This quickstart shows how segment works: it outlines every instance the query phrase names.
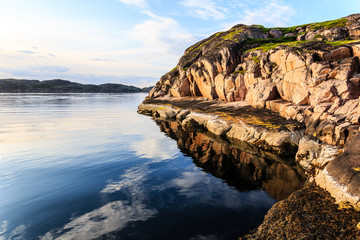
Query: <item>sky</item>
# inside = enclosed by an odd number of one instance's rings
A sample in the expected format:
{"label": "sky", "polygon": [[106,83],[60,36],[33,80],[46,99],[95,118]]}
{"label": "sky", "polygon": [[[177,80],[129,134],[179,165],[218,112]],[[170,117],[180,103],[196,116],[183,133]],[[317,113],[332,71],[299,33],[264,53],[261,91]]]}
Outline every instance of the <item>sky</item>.
{"label": "sky", "polygon": [[259,24],[269,27],[291,26],[336,19],[355,13],[360,13],[360,0],[305,0],[299,1],[267,0],[0,0],[0,78],[34,79],[46,80],[59,78],[87,84],[118,83],[142,87],[154,85],[162,75],[174,68],[186,48],[216,32],[224,31],[239,23],[248,24]]}

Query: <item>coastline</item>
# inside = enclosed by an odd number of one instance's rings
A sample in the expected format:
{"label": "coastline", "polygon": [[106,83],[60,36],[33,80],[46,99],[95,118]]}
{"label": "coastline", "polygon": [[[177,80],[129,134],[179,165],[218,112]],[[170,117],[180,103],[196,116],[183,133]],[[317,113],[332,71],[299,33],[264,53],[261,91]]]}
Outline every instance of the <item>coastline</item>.
{"label": "coastline", "polygon": [[[298,236],[310,237],[321,236],[341,236],[345,239],[352,239],[360,237],[360,230],[359,193],[354,191],[348,192],[352,189],[359,189],[360,182],[355,181],[360,175],[358,171],[354,171],[352,166],[347,172],[343,170],[347,167],[343,166],[335,173],[327,169],[336,169],[340,166],[335,164],[339,162],[344,165],[343,161],[336,160],[349,157],[349,148],[352,149],[351,155],[357,157],[357,152],[350,146],[355,146],[360,138],[357,134],[352,136],[344,148],[321,143],[311,136],[305,134],[305,125],[294,120],[289,120],[269,110],[254,108],[243,102],[228,103],[200,98],[188,98],[168,98],[146,99],[138,108],[139,113],[151,116],[156,119],[169,120],[176,120],[184,130],[197,129],[202,129],[210,132],[216,136],[222,136],[234,144],[245,142],[273,155],[296,156],[296,162],[306,173],[306,184],[303,188],[295,192],[289,197],[279,202],[270,209],[263,222],[255,232],[242,237],[242,239],[264,239],[264,235],[269,239],[294,239]],[[348,174],[352,180],[347,182],[337,176],[336,173]],[[279,222],[285,226],[275,231],[273,226],[278,226]],[[289,227],[296,228],[293,234],[289,232]],[[303,215],[311,216],[307,219],[301,219]],[[332,219],[331,225],[325,219]],[[329,177],[333,185],[329,184]],[[344,188],[344,182],[348,184]]]}

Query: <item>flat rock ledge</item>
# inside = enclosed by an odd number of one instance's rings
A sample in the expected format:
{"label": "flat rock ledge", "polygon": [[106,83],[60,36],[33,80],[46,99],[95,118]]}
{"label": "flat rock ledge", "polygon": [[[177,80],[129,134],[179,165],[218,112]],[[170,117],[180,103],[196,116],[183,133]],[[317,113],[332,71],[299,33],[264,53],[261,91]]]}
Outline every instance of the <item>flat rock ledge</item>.
{"label": "flat rock ledge", "polygon": [[235,103],[231,104],[201,99],[184,98],[178,99],[156,98],[158,99],[147,99],[138,108],[138,112],[144,114],[153,116],[157,118],[178,120],[185,129],[194,128],[201,128],[219,136],[223,136],[233,142],[246,142],[264,150],[283,156],[295,155],[297,151],[300,140],[304,135],[305,131],[304,125],[293,120],[288,120],[265,109],[259,109],[251,107],[243,103]]}

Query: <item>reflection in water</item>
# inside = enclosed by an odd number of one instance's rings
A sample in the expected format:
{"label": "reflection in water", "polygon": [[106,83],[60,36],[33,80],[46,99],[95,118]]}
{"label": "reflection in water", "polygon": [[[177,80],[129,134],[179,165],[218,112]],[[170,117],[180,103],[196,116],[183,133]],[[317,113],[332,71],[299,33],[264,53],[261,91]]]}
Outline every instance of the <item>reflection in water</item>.
{"label": "reflection in water", "polygon": [[56,239],[93,239],[102,236],[102,235],[125,227],[127,223],[134,221],[145,221],[156,213],[156,211],[147,209],[143,204],[134,203],[130,205],[125,202],[120,201],[116,201],[107,204],[98,209],[81,216],[71,221],[62,228],[54,233],[48,233],[40,239],[42,240],[55,239],[53,235],[57,235]]}
{"label": "reflection in water", "polygon": [[[149,117],[136,114],[137,105],[145,98],[144,94],[0,94],[0,240],[11,239],[186,239],[234,239],[259,225],[267,211],[276,201],[260,188],[264,188],[278,200],[296,188],[298,175],[293,167],[284,163],[276,156],[248,146],[232,147],[222,140],[216,140],[201,133],[184,132],[176,123],[160,123],[161,128],[177,142],[167,137]],[[184,156],[179,149],[192,157]],[[289,186],[284,187],[285,180]]]}
{"label": "reflection in water", "polygon": [[198,132],[186,132],[178,122],[156,121],[162,131],[177,141],[179,149],[193,158],[195,164],[217,177],[224,179],[229,185],[234,186],[240,190],[264,189],[273,197],[278,200],[285,199],[293,192],[302,187],[305,180],[304,174],[302,170],[293,165],[291,159],[286,162],[275,155],[263,151],[245,143],[239,143],[232,145],[224,139],[213,137],[209,134]]}

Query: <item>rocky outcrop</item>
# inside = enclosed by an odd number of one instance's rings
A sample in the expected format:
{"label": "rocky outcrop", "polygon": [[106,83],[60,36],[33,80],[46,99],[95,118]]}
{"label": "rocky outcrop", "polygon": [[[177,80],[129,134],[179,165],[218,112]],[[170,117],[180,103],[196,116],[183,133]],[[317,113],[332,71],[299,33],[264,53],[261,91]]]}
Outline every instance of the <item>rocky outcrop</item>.
{"label": "rocky outcrop", "polygon": [[[208,131],[217,136],[223,136],[233,142],[246,142],[262,149],[268,151],[281,155],[290,155],[294,156],[298,148],[299,141],[304,135],[305,130],[302,124],[292,120],[288,120],[268,110],[262,110],[246,106],[239,106],[235,105],[231,106],[218,104],[216,101],[193,100],[189,98],[171,99],[166,99],[160,98],[155,100],[148,99],[138,107],[138,112],[149,115],[162,119],[176,119],[186,130],[199,129],[203,129]],[[179,110],[184,108],[187,110]]]}
{"label": "rocky outcrop", "polygon": [[[279,154],[296,154],[296,162],[306,171],[309,182],[327,190],[338,204],[360,209],[360,155],[359,147],[360,102],[360,14],[354,14],[347,17],[327,22],[308,24],[287,28],[274,28],[270,29],[257,25],[237,25],[227,31],[217,33],[187,49],[175,69],[163,76],[150,93],[145,103],[161,104],[164,99],[173,103],[176,99],[185,100],[186,104],[171,104],[174,114],[150,111],[153,115],[179,119],[184,128],[199,127],[234,142],[245,141],[264,150]],[[279,226],[287,221],[300,221],[300,217],[284,213],[285,220]],[[260,226],[257,236],[275,236],[270,228],[263,232]],[[293,207],[297,204],[291,203],[283,203],[285,207]],[[202,99],[192,107],[194,99]],[[287,124],[284,120],[293,121],[295,125]],[[274,121],[274,114],[282,118]],[[293,229],[300,226],[289,224]],[[300,214],[309,214],[305,210]],[[277,220],[269,217],[271,222]],[[330,236],[338,234],[337,230]],[[182,109],[191,111],[184,113]],[[275,216],[275,211],[269,214]]]}
{"label": "rocky outcrop", "polygon": [[330,161],[328,165],[321,171],[316,175],[315,180],[317,184],[325,189],[331,193],[335,198],[338,203],[345,202],[349,203],[354,206],[358,209],[360,209],[360,140],[360,133],[355,133],[351,138],[344,149],[344,153],[337,156],[334,160]]}
{"label": "rocky outcrop", "polygon": [[261,108],[267,108],[285,117],[306,123],[307,134],[314,135],[323,142],[333,145],[343,146],[349,133],[358,127],[360,115],[359,99],[360,95],[360,74],[359,69],[360,43],[356,42],[360,37],[359,33],[360,25],[360,14],[336,20],[287,28],[267,29],[261,26],[255,26],[237,25],[228,31],[217,33],[187,49],[176,68],[162,77],[149,94],[149,98],[154,98],[162,96],[179,97],[189,96],[223,100],[228,102],[239,101],[245,101],[254,107]]}

